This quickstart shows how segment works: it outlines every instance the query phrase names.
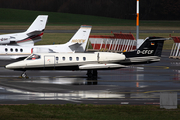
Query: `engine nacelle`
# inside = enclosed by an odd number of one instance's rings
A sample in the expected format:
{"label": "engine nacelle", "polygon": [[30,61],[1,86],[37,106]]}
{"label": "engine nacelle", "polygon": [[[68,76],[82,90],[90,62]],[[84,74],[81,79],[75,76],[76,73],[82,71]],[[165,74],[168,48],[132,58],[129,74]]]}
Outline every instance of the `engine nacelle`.
{"label": "engine nacelle", "polygon": [[108,61],[113,62],[118,61],[125,60],[125,55],[124,54],[116,53],[102,52],[97,52],[97,55],[98,61]]}
{"label": "engine nacelle", "polygon": [[10,39],[8,38],[0,38],[0,44],[9,44],[10,43]]}
{"label": "engine nacelle", "polygon": [[53,51],[48,48],[44,48],[38,47],[40,48],[37,47],[32,49],[32,53],[53,53]]}

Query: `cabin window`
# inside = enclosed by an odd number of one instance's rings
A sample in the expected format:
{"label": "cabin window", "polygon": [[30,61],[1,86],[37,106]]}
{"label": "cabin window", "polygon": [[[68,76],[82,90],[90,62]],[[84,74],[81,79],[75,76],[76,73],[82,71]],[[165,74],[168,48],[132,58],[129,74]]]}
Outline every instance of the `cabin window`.
{"label": "cabin window", "polygon": [[72,61],[72,57],[69,57],[69,60]]}
{"label": "cabin window", "polygon": [[13,52],[13,49],[11,47],[10,51]]}
{"label": "cabin window", "polygon": [[86,57],[83,57],[83,60],[86,61]]}
{"label": "cabin window", "polygon": [[34,60],[42,58],[40,56],[40,55],[33,54],[33,55],[28,58],[27,60]]}
{"label": "cabin window", "polygon": [[6,53],[8,50],[6,47],[5,49]]}
{"label": "cabin window", "polygon": [[56,63],[58,63],[59,59],[59,57],[56,57]]}
{"label": "cabin window", "polygon": [[65,57],[62,57],[62,60],[65,61]]}
{"label": "cabin window", "polygon": [[79,57],[76,57],[76,61],[79,61]]}
{"label": "cabin window", "polygon": [[18,49],[16,47],[15,51],[18,52]]}
{"label": "cabin window", "polygon": [[23,52],[23,49],[20,49],[20,52]]}

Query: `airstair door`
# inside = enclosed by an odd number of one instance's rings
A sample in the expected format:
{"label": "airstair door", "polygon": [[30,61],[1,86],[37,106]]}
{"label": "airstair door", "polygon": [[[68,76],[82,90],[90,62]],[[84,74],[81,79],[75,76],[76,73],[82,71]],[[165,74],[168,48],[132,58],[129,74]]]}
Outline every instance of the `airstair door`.
{"label": "airstair door", "polygon": [[55,57],[53,56],[44,56],[44,65],[45,69],[49,69],[47,68],[52,69],[50,68],[54,69],[55,65]]}

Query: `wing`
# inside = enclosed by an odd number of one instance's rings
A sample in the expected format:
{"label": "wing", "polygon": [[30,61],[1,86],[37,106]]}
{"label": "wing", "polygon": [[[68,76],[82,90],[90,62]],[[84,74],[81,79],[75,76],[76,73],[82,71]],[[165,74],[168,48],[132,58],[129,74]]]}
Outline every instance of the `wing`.
{"label": "wing", "polygon": [[124,68],[129,67],[124,65],[118,64],[85,64],[87,65],[83,65],[79,66],[79,69],[86,70],[94,69],[92,70],[97,69],[99,70],[104,69],[113,69]]}

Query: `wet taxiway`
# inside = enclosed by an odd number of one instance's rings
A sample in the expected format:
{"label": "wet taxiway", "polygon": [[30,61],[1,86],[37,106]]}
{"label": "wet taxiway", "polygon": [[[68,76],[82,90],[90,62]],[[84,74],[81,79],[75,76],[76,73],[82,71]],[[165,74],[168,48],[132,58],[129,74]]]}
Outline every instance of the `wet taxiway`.
{"label": "wet taxiway", "polygon": [[22,72],[18,71],[6,70],[3,66],[9,62],[6,61],[0,61],[0,104],[26,104],[30,103],[45,104],[64,104],[68,103],[83,104],[155,104],[159,105],[160,93],[163,92],[177,92],[178,98],[178,102],[179,104],[180,90],[180,59],[168,59],[170,51],[163,51],[162,58],[160,62],[149,64],[135,66],[131,66],[127,68],[120,69],[114,70],[98,71],[98,76],[97,80],[88,80],[86,76],[86,71],[28,71],[26,72],[29,77],[28,79],[23,79],[19,77]]}

